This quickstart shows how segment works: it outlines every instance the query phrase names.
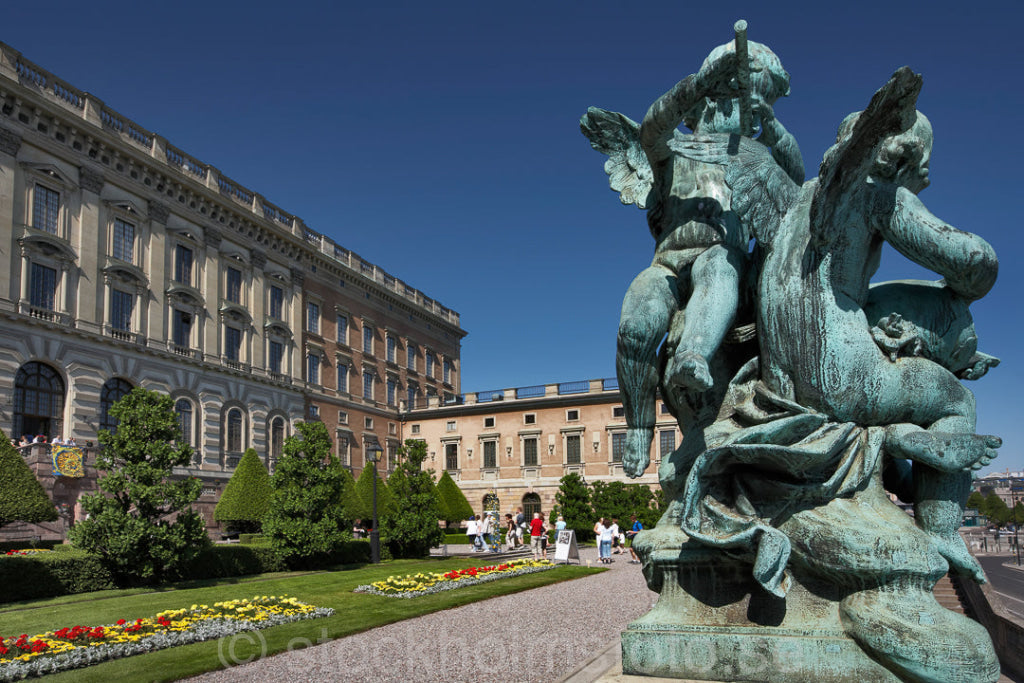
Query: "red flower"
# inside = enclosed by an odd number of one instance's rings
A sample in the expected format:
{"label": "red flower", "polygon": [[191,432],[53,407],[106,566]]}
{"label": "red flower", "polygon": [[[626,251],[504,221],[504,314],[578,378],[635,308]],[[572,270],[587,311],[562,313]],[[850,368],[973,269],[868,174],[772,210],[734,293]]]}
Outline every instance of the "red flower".
{"label": "red flower", "polygon": [[125,619],[121,619],[117,621],[117,625],[122,626],[123,626],[126,624],[126,620]]}

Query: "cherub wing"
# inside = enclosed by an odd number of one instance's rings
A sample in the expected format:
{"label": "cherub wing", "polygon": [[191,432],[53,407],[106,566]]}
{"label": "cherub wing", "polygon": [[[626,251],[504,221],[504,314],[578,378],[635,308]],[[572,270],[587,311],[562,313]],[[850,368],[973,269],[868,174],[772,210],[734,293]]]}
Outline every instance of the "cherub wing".
{"label": "cherub wing", "polygon": [[712,134],[708,135],[678,135],[667,144],[671,150],[691,160],[723,166],[726,183],[732,191],[731,208],[750,229],[759,242],[769,245],[786,213],[799,197],[801,186],[794,182],[773,158],[768,147],[752,139],[736,135]]}
{"label": "cherub wing", "polygon": [[580,129],[590,141],[593,148],[609,157],[604,166],[611,188],[620,194],[622,204],[635,204],[642,209],[646,208],[648,197],[653,184],[653,174],[647,158],[640,145],[638,124],[622,114],[590,106],[580,121]]}
{"label": "cherub wing", "polygon": [[916,103],[923,79],[908,67],[900,67],[886,84],[875,93],[866,109],[860,114],[851,132],[826,152],[819,170],[819,183],[814,195],[811,211],[811,229],[817,234],[834,224],[832,213],[841,205],[839,199],[865,180],[874,161],[878,144],[886,138],[907,131],[916,121]]}

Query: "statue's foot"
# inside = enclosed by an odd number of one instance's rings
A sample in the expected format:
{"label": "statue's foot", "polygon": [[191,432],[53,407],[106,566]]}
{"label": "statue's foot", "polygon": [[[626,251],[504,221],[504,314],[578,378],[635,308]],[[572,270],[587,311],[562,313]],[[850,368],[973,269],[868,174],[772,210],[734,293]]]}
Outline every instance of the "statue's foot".
{"label": "statue's foot", "polygon": [[894,444],[899,454],[941,472],[954,473],[966,470],[976,470],[988,465],[997,455],[997,450],[1003,443],[999,437],[988,435],[931,432],[922,430],[900,435]]}
{"label": "statue's foot", "polygon": [[950,564],[952,569],[959,574],[970,577],[979,584],[986,583],[987,579],[982,568],[976,559],[970,552],[963,540],[956,532],[948,534],[932,534],[939,552]]}
{"label": "statue's foot", "polygon": [[653,427],[640,427],[638,428],[629,428],[626,433],[625,446],[622,463],[624,472],[631,478],[637,478],[643,474],[650,462],[650,451],[653,440]]}
{"label": "statue's foot", "polygon": [[699,391],[706,391],[712,387],[713,382],[707,362],[703,356],[691,350],[678,351],[670,358],[666,369],[666,373],[669,383],[682,386]]}

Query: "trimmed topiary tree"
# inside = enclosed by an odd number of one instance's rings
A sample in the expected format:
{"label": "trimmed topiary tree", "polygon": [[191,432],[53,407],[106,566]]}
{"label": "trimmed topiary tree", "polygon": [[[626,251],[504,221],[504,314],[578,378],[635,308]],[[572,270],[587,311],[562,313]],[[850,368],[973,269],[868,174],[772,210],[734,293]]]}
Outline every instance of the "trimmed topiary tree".
{"label": "trimmed topiary tree", "polygon": [[395,558],[415,558],[427,556],[431,548],[443,542],[444,534],[438,523],[440,516],[437,494],[432,472],[420,469],[427,454],[425,443],[419,440],[406,440],[403,450],[402,463],[389,478],[388,487],[393,503],[380,518],[380,539]]}
{"label": "trimmed topiary tree", "polygon": [[223,524],[228,531],[244,533],[256,533],[261,530],[262,520],[268,510],[273,489],[267,468],[254,449],[249,448],[245,452],[223,492],[215,508],[214,519]]}
{"label": "trimmed topiary tree", "polygon": [[0,527],[15,521],[35,523],[46,521],[55,521],[58,517],[55,506],[38,480],[4,433],[0,430],[0,498]]}
{"label": "trimmed topiary tree", "polygon": [[[356,504],[360,506],[358,517],[362,519],[367,529],[371,527],[372,519],[373,479],[373,466],[365,466],[356,482],[355,488],[356,496]],[[377,487],[377,506],[378,520],[388,510],[391,500],[391,496],[387,485],[384,479],[378,476]]]}
{"label": "trimmed topiary tree", "polygon": [[191,506],[201,494],[202,484],[197,478],[173,479],[173,468],[189,465],[192,457],[192,448],[182,442],[178,419],[170,396],[136,387],[110,408],[110,414],[119,422],[116,431],[100,430],[98,438],[103,447],[96,459],[96,467],[104,474],[98,479],[99,492],[81,499],[89,518],[77,523],[69,532],[69,537],[75,545],[99,557],[121,584],[140,584],[160,582],[188,564],[209,543],[203,519]]}
{"label": "trimmed topiary tree", "polygon": [[320,421],[296,423],[296,434],[285,439],[283,456],[277,461],[276,471],[272,478],[273,491],[269,510],[263,520],[263,530],[273,546],[294,566],[306,566],[315,565],[351,537],[342,527],[342,508],[340,502],[343,469],[332,452],[331,443],[326,426]]}
{"label": "trimmed topiary tree", "polygon": [[439,497],[442,503],[441,511],[444,515],[444,519],[449,526],[453,525],[458,526],[460,522],[467,519],[474,514],[473,510],[467,499],[446,470],[444,470],[436,486]]}

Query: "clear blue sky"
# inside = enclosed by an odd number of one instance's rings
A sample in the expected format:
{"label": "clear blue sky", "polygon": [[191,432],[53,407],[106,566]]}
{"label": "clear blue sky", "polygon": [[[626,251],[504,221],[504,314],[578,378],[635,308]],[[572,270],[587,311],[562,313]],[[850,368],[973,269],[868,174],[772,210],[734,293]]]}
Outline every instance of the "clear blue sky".
{"label": "clear blue sky", "polygon": [[[469,335],[462,346],[464,392],[614,375],[614,341],[621,298],[632,277],[649,263],[653,245],[641,210],[620,205],[602,170],[603,157],[589,147],[576,122],[590,104],[641,117],[652,100],[698,67],[711,48],[730,39],[734,20],[747,19],[750,38],[771,45],[792,75],[792,93],[775,110],[800,143],[811,176],[843,117],[864,105],[895,69],[906,64],[925,76],[919,107],[933,122],[936,140],[931,166],[932,186],[920,196],[935,214],[959,228],[980,233],[996,247],[1004,267],[994,291],[973,307],[983,349],[1004,359],[1002,366],[971,386],[978,398],[979,430],[1005,437],[999,469],[1024,467],[1024,429],[1019,394],[1024,378],[1018,358],[1024,271],[1016,262],[1024,245],[1019,226],[1022,92],[1024,2],[898,2],[819,3],[769,2],[709,10],[689,2],[380,2],[193,2],[61,2],[6,4],[0,38],[42,66],[232,178],[458,312]],[[878,280],[923,275],[921,271],[889,251]]]}

